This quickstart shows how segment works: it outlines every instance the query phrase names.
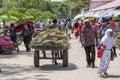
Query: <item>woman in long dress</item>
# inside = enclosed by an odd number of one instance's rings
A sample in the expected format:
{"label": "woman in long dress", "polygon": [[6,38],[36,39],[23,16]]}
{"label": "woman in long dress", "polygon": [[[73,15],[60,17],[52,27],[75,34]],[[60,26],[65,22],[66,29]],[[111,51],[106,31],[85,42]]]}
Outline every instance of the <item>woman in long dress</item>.
{"label": "woman in long dress", "polygon": [[113,36],[112,38],[113,34],[112,29],[107,29],[106,33],[105,34],[100,43],[105,45],[106,47],[107,48],[103,49],[103,53],[100,64],[98,68],[98,75],[99,73],[102,77],[107,78],[108,77],[107,70],[108,67],[110,62],[111,54],[111,50],[113,47],[114,45],[115,47],[115,42]]}

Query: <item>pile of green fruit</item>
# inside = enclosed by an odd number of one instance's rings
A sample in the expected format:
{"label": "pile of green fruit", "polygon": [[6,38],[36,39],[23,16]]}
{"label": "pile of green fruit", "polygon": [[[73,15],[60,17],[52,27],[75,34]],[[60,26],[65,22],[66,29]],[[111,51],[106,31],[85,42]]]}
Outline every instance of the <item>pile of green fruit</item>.
{"label": "pile of green fruit", "polygon": [[33,38],[31,43],[31,47],[34,46],[48,46],[48,45],[52,46],[56,45],[59,46],[63,46],[64,49],[69,48],[70,45],[68,41],[67,37],[65,37],[64,33],[63,33],[60,31],[56,29],[48,29],[48,30],[41,32],[35,37]]}

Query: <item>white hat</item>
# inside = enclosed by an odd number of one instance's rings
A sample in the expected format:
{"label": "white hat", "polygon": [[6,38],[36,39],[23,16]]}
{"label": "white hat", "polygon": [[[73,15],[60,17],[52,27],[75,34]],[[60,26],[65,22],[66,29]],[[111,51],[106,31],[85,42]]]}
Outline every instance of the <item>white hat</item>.
{"label": "white hat", "polygon": [[85,19],[84,22],[85,24],[85,22],[89,22],[89,19]]}

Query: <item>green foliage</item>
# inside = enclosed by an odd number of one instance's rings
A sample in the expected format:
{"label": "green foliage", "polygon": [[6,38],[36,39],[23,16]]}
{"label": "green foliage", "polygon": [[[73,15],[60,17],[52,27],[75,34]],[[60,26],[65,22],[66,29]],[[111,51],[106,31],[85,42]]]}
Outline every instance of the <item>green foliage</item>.
{"label": "green foliage", "polygon": [[9,10],[10,9],[14,9],[18,7],[18,0],[4,0],[4,8]]}
{"label": "green foliage", "polygon": [[[6,10],[1,10],[0,13],[0,15],[4,14],[8,13],[6,14],[12,15],[16,17],[20,20],[20,22],[25,20],[27,19],[31,19],[35,21],[44,21],[44,23],[47,19],[60,18],[64,18],[68,17],[69,14],[70,16],[70,7],[72,11],[72,17],[73,17],[78,14],[79,14],[81,9],[84,7],[88,8],[89,6],[89,1],[91,0],[71,0],[71,6],[70,4],[70,0],[64,0],[64,2],[51,2],[51,0],[3,0],[4,2],[3,8]],[[0,0],[0,6],[2,6],[2,0]]]}
{"label": "green foliage", "polygon": [[9,15],[17,17],[19,20],[19,22],[23,22],[24,20],[28,19],[28,16],[16,10],[1,10],[0,13],[0,15],[9,14],[7,15],[11,16]]}
{"label": "green foliage", "polygon": [[[57,17],[57,15],[53,14],[48,11],[44,12],[40,11],[37,9],[29,9],[24,13],[29,16],[33,16],[34,20],[37,21],[43,21],[43,22],[48,19],[58,18]],[[34,14],[33,15],[33,13],[34,13]]]}
{"label": "green foliage", "polygon": [[2,8],[2,0],[0,0],[0,8]]}
{"label": "green foliage", "polygon": [[90,0],[72,0],[71,6],[72,8],[72,16],[75,16],[80,13],[81,9],[84,8],[88,9],[89,8]]}
{"label": "green foliage", "polygon": [[31,8],[38,9],[42,11],[44,11],[46,8],[45,4],[45,0],[20,0],[20,7],[23,8]]}
{"label": "green foliage", "polygon": [[65,3],[67,2],[50,2],[52,3],[48,3],[50,4],[52,9],[51,8],[51,12],[57,15],[58,15],[59,18],[63,18],[67,17],[68,13],[68,4]]}

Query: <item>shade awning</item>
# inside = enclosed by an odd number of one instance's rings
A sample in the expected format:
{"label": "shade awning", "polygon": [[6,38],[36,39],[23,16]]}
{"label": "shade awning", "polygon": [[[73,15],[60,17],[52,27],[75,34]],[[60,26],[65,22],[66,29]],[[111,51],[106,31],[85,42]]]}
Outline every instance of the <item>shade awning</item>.
{"label": "shade awning", "polygon": [[92,18],[95,13],[96,12],[87,12],[89,13],[85,13],[85,18]]}
{"label": "shade awning", "polygon": [[112,19],[115,20],[120,20],[120,11],[118,11],[113,15]]}
{"label": "shade awning", "polygon": [[84,14],[79,14],[72,19],[75,20],[76,20],[82,17],[83,15]]}
{"label": "shade awning", "polygon": [[119,2],[120,4],[120,0],[116,0],[107,4],[96,8],[89,11],[94,11],[107,9],[119,7],[120,6]]}
{"label": "shade awning", "polygon": [[100,10],[102,11],[96,11],[94,15],[92,16],[96,18],[100,17],[101,14],[105,12],[105,10]]}
{"label": "shade awning", "polygon": [[111,9],[106,11],[102,14],[101,15],[99,18],[99,21],[106,20],[107,20],[111,19],[113,15],[117,12],[119,12],[119,10],[113,10]]}

